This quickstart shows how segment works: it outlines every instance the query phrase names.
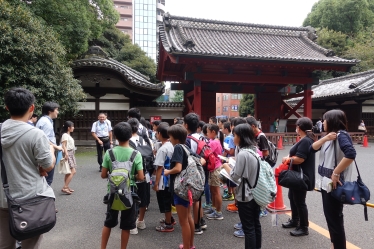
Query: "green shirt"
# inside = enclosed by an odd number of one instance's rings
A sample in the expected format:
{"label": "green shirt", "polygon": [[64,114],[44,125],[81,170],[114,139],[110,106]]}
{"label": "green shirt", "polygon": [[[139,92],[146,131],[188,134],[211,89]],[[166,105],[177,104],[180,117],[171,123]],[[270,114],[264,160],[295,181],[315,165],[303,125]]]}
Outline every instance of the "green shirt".
{"label": "green shirt", "polygon": [[[124,162],[130,160],[133,150],[131,147],[127,147],[117,146],[112,149],[115,156],[116,160],[120,162]],[[134,180],[135,176],[139,170],[143,170],[142,157],[139,151],[135,158],[133,166],[131,172],[131,179],[130,183],[133,187],[134,186],[136,185]],[[112,163],[109,154],[108,150],[103,158],[103,162],[102,166],[108,169],[109,172],[113,171],[112,170]]]}

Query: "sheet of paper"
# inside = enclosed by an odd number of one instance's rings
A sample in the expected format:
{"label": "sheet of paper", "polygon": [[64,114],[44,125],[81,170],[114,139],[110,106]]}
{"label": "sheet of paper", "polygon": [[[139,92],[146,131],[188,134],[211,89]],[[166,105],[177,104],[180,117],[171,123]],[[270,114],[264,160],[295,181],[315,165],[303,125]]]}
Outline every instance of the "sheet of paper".
{"label": "sheet of paper", "polygon": [[230,157],[228,162],[230,167],[233,168],[235,166],[236,162],[237,161],[233,158],[235,157]]}
{"label": "sheet of paper", "polygon": [[229,144],[224,142],[223,144],[224,146],[225,151],[226,150],[230,150],[229,145]]}
{"label": "sheet of paper", "polygon": [[240,181],[234,181],[231,177],[227,172],[225,169],[222,169],[220,172],[221,175],[233,182],[238,185],[240,184]]}

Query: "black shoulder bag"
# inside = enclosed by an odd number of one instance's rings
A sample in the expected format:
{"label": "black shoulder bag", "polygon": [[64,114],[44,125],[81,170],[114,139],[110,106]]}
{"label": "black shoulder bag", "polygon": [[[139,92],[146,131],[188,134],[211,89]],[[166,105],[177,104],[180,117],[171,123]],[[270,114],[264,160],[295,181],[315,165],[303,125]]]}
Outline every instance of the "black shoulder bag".
{"label": "black shoulder bag", "polygon": [[51,197],[40,196],[36,196],[28,199],[18,200],[12,198],[9,192],[9,187],[5,168],[2,157],[1,132],[1,124],[0,127],[0,147],[1,169],[1,177],[3,184],[3,189],[7,199],[9,214],[9,227],[11,236],[17,240],[21,241],[27,239],[40,235],[49,231],[56,225],[56,218],[55,199]]}
{"label": "black shoulder bag", "polygon": [[285,170],[281,171],[278,177],[278,184],[284,187],[288,188],[292,188],[304,190],[308,190],[308,188],[310,181],[308,176],[304,174],[302,169],[303,168],[299,167],[299,171],[292,170],[293,159],[291,159],[290,162],[288,170]]}
{"label": "black shoulder bag", "polygon": [[[349,204],[351,205],[356,204],[360,204],[364,205],[364,213],[365,221],[368,221],[368,218],[366,202],[370,199],[370,192],[366,185],[362,181],[358,167],[356,161],[354,160],[358,175],[357,177],[357,181],[349,182],[344,181],[344,177],[341,173],[340,179],[341,185],[337,182],[337,188],[331,192],[331,196],[338,200],[343,204]],[[334,142],[334,150],[335,164],[334,168],[336,168],[338,164],[337,163],[336,149],[337,145],[336,140]]]}

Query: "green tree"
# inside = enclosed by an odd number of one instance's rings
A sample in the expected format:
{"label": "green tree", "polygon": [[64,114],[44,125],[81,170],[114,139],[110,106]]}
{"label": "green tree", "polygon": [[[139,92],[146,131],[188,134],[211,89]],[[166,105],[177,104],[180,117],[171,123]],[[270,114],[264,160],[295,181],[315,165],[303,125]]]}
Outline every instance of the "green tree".
{"label": "green tree", "polygon": [[[81,54],[87,51],[89,41],[98,38],[102,34],[104,29],[117,23],[119,16],[118,12],[114,9],[112,0],[66,0],[62,1],[50,0],[38,0],[36,1],[25,1],[24,5],[28,8],[46,25],[50,27],[56,32],[55,34],[64,46],[67,52],[66,56],[70,59],[75,59]],[[19,0],[10,0],[16,4],[21,4]]]}
{"label": "green tree", "polygon": [[[41,113],[41,105],[46,101],[54,101],[60,104],[61,113],[77,113],[78,109],[77,102],[85,99],[85,95],[78,81],[73,76],[72,70],[65,58],[66,54],[64,48],[59,41],[55,32],[51,27],[47,27],[37,18],[22,4],[12,4],[5,0],[0,0],[0,89],[3,93],[12,87],[23,87],[32,91],[36,98],[36,113]],[[9,116],[4,107],[3,98],[0,98],[0,118],[4,119]]]}
{"label": "green tree", "polygon": [[254,106],[255,95],[253,94],[243,94],[243,97],[240,102],[239,109],[239,115],[242,117],[246,117],[248,114],[255,115],[255,104]]}
{"label": "green tree", "polygon": [[151,82],[156,82],[156,69],[157,67],[155,62],[149,57],[146,54],[137,44],[133,44],[130,42],[126,43],[125,43],[121,50],[120,50],[117,58],[115,58],[116,60],[149,77]]}
{"label": "green tree", "polygon": [[339,32],[339,31],[349,35],[354,35],[368,27],[374,25],[374,0],[321,0],[313,6],[312,10],[304,21],[303,26],[311,26],[317,28],[325,28]]}
{"label": "green tree", "polygon": [[184,98],[184,91],[180,90],[176,91],[175,90],[175,95],[174,95],[173,99],[170,100],[173,102],[183,102]]}

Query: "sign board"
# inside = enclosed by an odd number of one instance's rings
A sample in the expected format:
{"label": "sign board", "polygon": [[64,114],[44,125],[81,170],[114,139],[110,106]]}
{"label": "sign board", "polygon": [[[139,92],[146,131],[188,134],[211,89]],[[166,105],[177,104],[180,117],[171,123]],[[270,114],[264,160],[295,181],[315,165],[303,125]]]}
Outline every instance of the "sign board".
{"label": "sign board", "polygon": [[150,116],[150,123],[153,123],[155,121],[161,121],[162,120],[162,116]]}

